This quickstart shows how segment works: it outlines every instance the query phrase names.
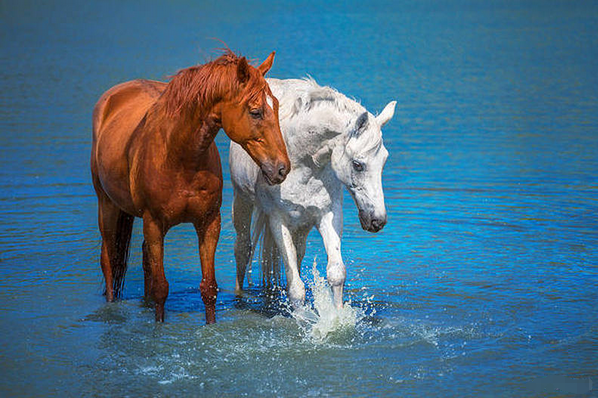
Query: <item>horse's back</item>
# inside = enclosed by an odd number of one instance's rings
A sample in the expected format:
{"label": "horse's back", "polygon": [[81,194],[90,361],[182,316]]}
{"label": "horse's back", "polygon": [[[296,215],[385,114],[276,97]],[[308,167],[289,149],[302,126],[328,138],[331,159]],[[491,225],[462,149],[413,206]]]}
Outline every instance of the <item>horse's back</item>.
{"label": "horse's back", "polygon": [[133,133],[147,112],[164,90],[166,83],[147,80],[134,80],[114,86],[102,95],[94,108],[93,117],[93,137],[91,163],[91,171],[96,190],[100,189],[116,203],[127,209],[131,206],[131,199],[129,189],[129,183],[127,155],[127,148]]}
{"label": "horse's back", "polygon": [[116,85],[105,92],[100,98],[95,106],[93,116],[93,121],[94,139],[99,138],[100,134],[106,129],[103,127],[110,123],[114,118],[124,119],[125,124],[135,124],[134,128],[140,121],[147,111],[162,93],[168,83],[148,80],[133,80]]}

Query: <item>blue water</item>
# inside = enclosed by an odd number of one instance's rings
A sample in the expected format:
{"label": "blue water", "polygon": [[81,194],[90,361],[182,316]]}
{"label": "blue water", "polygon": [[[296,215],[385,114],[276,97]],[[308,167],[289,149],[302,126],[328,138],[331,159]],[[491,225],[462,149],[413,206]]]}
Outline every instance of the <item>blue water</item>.
{"label": "blue water", "polygon": [[[5,396],[493,396],[597,396],[598,368],[598,3],[591,1],[423,1],[410,1],[277,4],[273,2],[89,2],[1,2],[0,11],[0,395]],[[250,297],[238,301],[234,295],[233,230],[230,215],[232,190],[226,174],[222,233],[217,254],[217,277],[220,287],[216,326],[204,327],[204,311],[198,290],[200,272],[194,230],[179,225],[167,235],[166,272],[170,287],[165,324],[154,324],[151,310],[141,306],[142,287],[140,222],[136,224],[124,301],[106,305],[103,298],[95,199],[88,169],[92,107],[102,92],[118,82],[138,78],[165,79],[178,69],[210,59],[221,44],[211,37],[221,38],[234,50],[260,61],[277,50],[271,77],[290,78],[312,75],[317,81],[356,98],[375,114],[390,100],[398,100],[397,114],[383,132],[390,155],[383,178],[390,221],[376,236],[360,230],[355,207],[346,196],[343,250],[348,269],[347,297],[360,316],[354,326],[338,328],[322,339],[314,339],[311,330],[255,288]],[[306,281],[312,281],[311,263],[324,273],[325,254],[317,234],[311,234],[303,268]],[[226,163],[227,138],[221,133],[216,140]]]}

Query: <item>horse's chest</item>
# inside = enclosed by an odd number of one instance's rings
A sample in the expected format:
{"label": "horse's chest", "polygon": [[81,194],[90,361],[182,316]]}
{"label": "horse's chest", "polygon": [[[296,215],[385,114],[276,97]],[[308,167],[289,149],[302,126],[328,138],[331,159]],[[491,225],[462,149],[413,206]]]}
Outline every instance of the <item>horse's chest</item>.
{"label": "horse's chest", "polygon": [[319,178],[312,177],[300,180],[284,185],[281,191],[281,195],[284,202],[297,204],[307,209],[314,208],[320,209],[327,211],[330,207],[338,195],[341,189],[340,185],[335,183],[327,178]]}
{"label": "horse's chest", "polygon": [[173,180],[169,190],[168,198],[165,202],[165,213],[169,215],[170,220],[173,225],[183,222],[190,222],[195,223],[202,220],[206,215],[220,208],[222,196],[222,182],[215,178],[205,177],[207,178],[198,178]]}
{"label": "horse's chest", "polygon": [[313,206],[292,205],[286,207],[285,212],[287,216],[287,221],[292,228],[293,229],[299,229],[303,228],[310,227],[317,224],[318,220],[321,218],[323,213],[322,208]]}
{"label": "horse's chest", "polygon": [[180,196],[187,202],[187,206],[193,209],[195,208],[202,209],[206,206],[214,206],[215,204],[220,205],[222,189],[222,181],[215,178],[198,178],[192,181],[189,185],[184,185],[180,187]]}
{"label": "horse's chest", "polygon": [[309,225],[315,225],[323,214],[330,212],[335,200],[338,200],[339,192],[334,186],[325,186],[320,180],[310,180],[303,184],[289,184],[281,188],[281,196],[277,206],[285,213],[292,224],[298,227],[303,227]]}

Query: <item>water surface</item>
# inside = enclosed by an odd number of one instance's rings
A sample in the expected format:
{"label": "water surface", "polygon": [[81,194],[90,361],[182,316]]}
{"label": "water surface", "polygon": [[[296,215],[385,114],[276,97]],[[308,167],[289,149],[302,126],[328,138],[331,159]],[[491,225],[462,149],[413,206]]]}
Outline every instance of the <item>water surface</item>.
{"label": "water surface", "polygon": [[[457,1],[452,2],[412,1],[277,4],[273,2],[106,2],[91,4],[70,1],[0,4],[0,340],[1,392],[3,396],[453,396],[594,396],[598,378],[598,80],[598,6],[592,1]],[[206,327],[199,290],[200,270],[193,228],[179,225],[167,235],[166,272],[170,285],[166,324],[154,324],[152,311],[141,305],[142,281],[140,223],[136,223],[124,301],[106,305],[103,299],[95,200],[88,170],[92,107],[101,93],[116,83],[135,78],[165,79],[179,69],[209,59],[220,44],[209,38],[218,37],[235,50],[261,62],[272,50],[278,51],[270,76],[289,79],[307,75],[361,101],[371,112],[379,112],[390,99],[399,101],[396,115],[383,131],[390,157],[383,177],[390,223],[376,236],[361,230],[351,198],[346,196],[343,252],[348,268],[347,298],[354,317],[332,326],[317,318],[290,316],[282,297],[269,298],[257,287],[241,300],[234,296],[233,230],[230,217],[232,190],[226,174],[222,233],[217,253],[218,325]],[[323,292],[316,275],[325,271],[325,254],[317,234],[311,234],[303,272],[304,279],[312,283],[311,302]],[[217,138],[227,174],[227,138],[221,133]]]}

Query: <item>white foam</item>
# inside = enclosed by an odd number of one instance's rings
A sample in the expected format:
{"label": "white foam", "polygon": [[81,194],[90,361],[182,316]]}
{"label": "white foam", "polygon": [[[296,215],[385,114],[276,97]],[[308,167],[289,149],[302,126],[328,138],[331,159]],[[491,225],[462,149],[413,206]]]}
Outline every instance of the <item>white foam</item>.
{"label": "white foam", "polygon": [[323,342],[330,336],[337,332],[350,330],[355,328],[359,321],[365,317],[364,311],[358,307],[352,307],[350,302],[345,302],[342,308],[337,308],[334,304],[332,292],[325,278],[319,274],[314,259],[313,270],[313,281],[308,281],[314,297],[313,307],[306,305],[296,308],[291,311],[292,316],[311,339],[316,342]]}

